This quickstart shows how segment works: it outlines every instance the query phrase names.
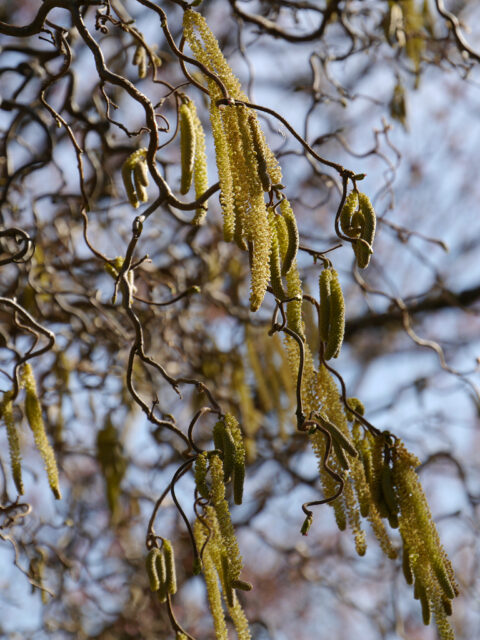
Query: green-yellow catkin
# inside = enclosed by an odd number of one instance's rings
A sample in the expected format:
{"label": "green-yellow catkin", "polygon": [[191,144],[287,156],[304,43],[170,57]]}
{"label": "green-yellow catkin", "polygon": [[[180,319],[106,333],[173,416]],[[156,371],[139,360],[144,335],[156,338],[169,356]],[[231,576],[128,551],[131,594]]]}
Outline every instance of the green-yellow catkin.
{"label": "green-yellow catkin", "polygon": [[252,637],[247,618],[240,603],[238,598],[234,597],[233,607],[229,607],[229,614],[233,622],[235,630],[237,634],[238,640],[251,640]]}
{"label": "green-yellow catkin", "polygon": [[181,153],[181,182],[180,193],[184,194],[188,193],[192,183],[195,159],[196,143],[196,130],[192,112],[187,103],[183,103],[180,108],[179,113],[180,139]]}
{"label": "green-yellow catkin", "polygon": [[325,416],[320,413],[316,414],[316,416],[321,424],[330,434],[333,440],[337,442],[339,446],[346,450],[351,456],[356,457],[358,454],[353,444],[346,435],[329,420]]}
{"label": "green-yellow catkin", "polygon": [[[365,412],[365,409],[363,404],[359,399],[355,397],[347,398],[347,402],[351,409],[356,412],[363,416]],[[348,421],[351,422],[355,421],[356,419],[355,415],[347,409],[346,413]]]}
{"label": "green-yellow catkin", "polygon": [[242,562],[234,529],[231,519],[228,504],[225,498],[225,487],[223,473],[223,466],[219,457],[215,455],[211,459],[210,470],[212,482],[211,499],[212,505],[215,511],[223,542],[229,559],[230,575],[230,580],[238,579],[242,566]]}
{"label": "green-yellow catkin", "polygon": [[154,547],[148,553],[145,560],[147,575],[149,580],[150,588],[152,592],[157,592],[160,588],[160,581],[157,570],[156,559],[161,553],[158,548]]}
{"label": "green-yellow catkin", "polygon": [[287,295],[284,289],[282,278],[282,273],[280,251],[278,239],[276,215],[271,209],[268,216],[271,236],[270,255],[270,280],[274,295],[281,300],[287,299]]}
{"label": "green-yellow catkin", "polygon": [[213,428],[213,441],[215,449],[221,452],[222,456],[224,452],[224,433],[225,425],[223,420],[218,420],[215,424]]}
{"label": "green-yellow catkin", "polygon": [[[287,293],[289,298],[297,298],[287,303],[287,326],[304,340],[305,338],[302,315],[302,298],[303,294],[302,287],[296,260],[294,260],[291,267],[286,275]],[[288,234],[283,216],[278,218],[277,223],[277,227],[280,250],[283,262],[285,260],[285,256],[288,249]],[[298,345],[294,347],[298,352]]]}
{"label": "green-yellow catkin", "polygon": [[195,463],[195,468],[194,475],[195,479],[196,487],[201,497],[208,499],[210,491],[208,487],[206,478],[207,478],[208,463],[207,452],[201,452],[197,457]]}
{"label": "green-yellow catkin", "polygon": [[224,445],[223,452],[223,461],[224,477],[226,483],[229,480],[232,474],[234,466],[235,450],[235,443],[231,432],[229,427],[225,423],[223,433],[223,441]]}
{"label": "green-yellow catkin", "polygon": [[340,227],[344,234],[350,237],[357,237],[360,233],[361,229],[356,229],[352,223],[352,216],[358,206],[358,191],[352,191],[346,198],[345,202],[340,214]]}
{"label": "green-yellow catkin", "polygon": [[10,462],[13,479],[19,496],[24,494],[24,488],[22,478],[20,444],[18,434],[14,422],[12,396],[11,392],[5,392],[0,407],[0,416],[3,420],[6,426],[10,457]]}
{"label": "green-yellow catkin", "polygon": [[434,572],[439,584],[447,598],[452,599],[454,598],[456,594],[448,576],[445,568],[443,564],[439,558],[435,558],[432,563],[432,565]]}
{"label": "green-yellow catkin", "polygon": [[319,331],[320,341],[327,342],[329,333],[330,313],[330,295],[331,291],[330,287],[332,271],[327,268],[322,271],[319,277],[320,308],[319,321]]}
{"label": "green-yellow catkin", "polygon": [[177,589],[176,573],[175,564],[174,552],[173,547],[171,543],[168,539],[164,539],[162,548],[165,561],[166,580],[165,580],[167,592],[172,595],[176,593]]}
{"label": "green-yellow catkin", "polygon": [[248,582],[243,580],[237,579],[238,580],[233,580],[231,584],[232,588],[236,589],[237,590],[247,591],[251,591],[253,588],[252,584]]}
{"label": "green-yellow catkin", "polygon": [[224,589],[224,593],[227,603],[230,607],[233,606],[233,602],[234,594],[231,584],[230,570],[228,558],[225,553],[221,553],[221,564],[223,581]]}
{"label": "green-yellow catkin", "polygon": [[[212,555],[219,553],[217,545],[218,543],[214,532],[208,539],[203,556],[203,572],[207,589],[207,594],[214,624],[215,636],[216,640],[228,640],[228,632],[222,605],[219,581],[214,560]],[[194,525],[193,531],[197,547],[201,549],[207,539],[208,531],[198,519]]]}
{"label": "green-yellow catkin", "polygon": [[225,419],[226,425],[232,436],[235,446],[234,450],[233,471],[233,487],[234,501],[237,505],[242,504],[245,473],[245,462],[246,454],[243,440],[243,436],[238,422],[234,416],[230,414],[226,414]]}
{"label": "green-yellow catkin", "polygon": [[59,484],[58,471],[54,452],[48,441],[43,420],[41,407],[37,392],[35,379],[31,365],[27,362],[23,368],[21,379],[21,383],[25,388],[25,411],[28,423],[33,433],[36,446],[43,459],[49,482],[52,491],[56,499],[61,499],[61,495]]}
{"label": "green-yellow catkin", "polygon": [[429,626],[431,619],[431,609],[430,604],[426,590],[424,585],[419,582],[416,582],[415,585],[417,591],[418,599],[420,600],[422,611],[422,617],[424,625]]}
{"label": "green-yellow catkin", "polygon": [[[208,187],[208,175],[206,149],[205,133],[194,103],[191,99],[187,104],[191,112],[195,130],[195,135],[196,143],[195,148],[194,171],[194,176],[195,196],[197,199],[207,191]],[[200,225],[203,223],[207,213],[208,205],[205,201],[196,211],[196,212],[191,224]]]}
{"label": "green-yellow catkin", "polygon": [[250,309],[253,313],[258,310],[263,301],[270,277],[269,259],[270,255],[271,236],[268,224],[267,216],[263,200],[263,195],[258,195],[252,203],[252,208],[249,215],[249,226],[252,227],[252,221],[255,220],[255,228],[254,239],[252,242],[251,265],[251,282]]}
{"label": "green-yellow catkin", "polygon": [[[426,498],[415,470],[421,462],[406,449],[402,442],[397,440],[391,450],[393,482],[399,505],[399,525],[404,547],[404,552],[408,557],[410,572],[415,579],[414,596],[421,600],[423,621],[428,624],[433,610],[441,640],[453,640],[453,632],[446,618],[447,610],[451,610],[450,601],[459,593],[451,564],[442,546],[432,518]],[[407,570],[406,577],[407,581],[410,576]]]}
{"label": "green-yellow catkin", "polygon": [[343,342],[345,327],[345,305],[342,291],[337,272],[331,268],[329,316],[329,327],[327,340],[324,355],[326,360],[338,357]]}
{"label": "green-yellow catkin", "polygon": [[271,181],[268,172],[267,162],[265,148],[257,118],[252,113],[248,118],[248,122],[252,138],[254,152],[256,157],[258,174],[264,192],[270,191],[271,187]]}
{"label": "green-yellow catkin", "polygon": [[144,158],[138,162],[134,165],[133,171],[134,183],[137,197],[139,202],[147,202],[148,196],[146,188],[149,184],[148,173],[148,167]]}
{"label": "green-yellow catkin", "polygon": [[141,44],[137,44],[134,54],[133,60],[133,64],[138,67],[138,75],[139,79],[145,78],[147,74],[147,57],[145,48]]}
{"label": "green-yellow catkin", "polygon": [[[140,201],[146,201],[146,191],[143,189],[141,193],[141,197],[145,197],[145,200],[140,200],[139,193],[138,195],[134,185],[134,169],[137,164],[145,162],[147,152],[147,148],[141,148],[131,154],[124,162],[122,166],[122,177],[129,202],[134,208],[138,208]],[[147,185],[148,183],[148,175],[147,177]]]}
{"label": "green-yellow catkin", "polygon": [[155,566],[159,581],[158,598],[161,603],[165,602],[167,599],[167,595],[168,591],[167,586],[167,572],[166,567],[165,556],[163,552],[159,552],[155,557]]}
{"label": "green-yellow catkin", "polygon": [[413,583],[413,576],[410,563],[408,548],[407,548],[404,543],[402,553],[402,570],[407,584],[412,585]]}
{"label": "green-yellow catkin", "polygon": [[[224,239],[227,243],[233,241],[235,228],[234,200],[232,171],[228,153],[228,143],[225,136],[219,109],[212,100],[210,107],[210,117],[215,148],[216,159],[220,186],[220,200],[222,208],[223,220],[223,231]],[[214,82],[210,81],[211,85]]]}
{"label": "green-yellow catkin", "polygon": [[373,249],[372,250],[376,226],[376,215],[370,199],[365,194],[361,193],[359,195],[359,203],[360,211],[363,215],[363,223],[360,235],[360,239],[366,242],[368,246],[361,242],[357,241],[353,246],[359,268],[365,269],[368,266]]}
{"label": "green-yellow catkin", "polygon": [[[398,502],[395,493],[393,483],[392,471],[389,466],[385,463],[381,475],[381,492],[389,513],[388,516],[390,524],[394,528],[399,525],[397,517],[399,508]],[[393,525],[391,519],[398,524]]]}
{"label": "green-yellow catkin", "polygon": [[288,200],[285,197],[280,204],[280,211],[284,219],[288,238],[288,242],[283,260],[282,271],[282,275],[286,275],[292,267],[297,255],[299,246],[299,235],[297,226],[295,216]]}
{"label": "green-yellow catkin", "polygon": [[133,177],[132,170],[126,162],[122,166],[122,177],[126,193],[130,203],[134,208],[138,208],[139,204],[133,181]]}

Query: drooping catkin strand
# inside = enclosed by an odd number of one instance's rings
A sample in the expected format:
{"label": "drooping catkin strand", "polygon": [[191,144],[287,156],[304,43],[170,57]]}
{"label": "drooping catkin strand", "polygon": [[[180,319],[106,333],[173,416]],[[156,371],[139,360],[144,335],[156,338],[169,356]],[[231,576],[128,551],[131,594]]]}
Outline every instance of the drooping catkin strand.
{"label": "drooping catkin strand", "polygon": [[231,519],[228,504],[225,498],[225,487],[222,460],[215,454],[211,459],[210,468],[212,483],[211,497],[212,505],[215,511],[224,545],[229,559],[230,576],[230,580],[238,579],[242,566],[242,562],[234,529]]}
{"label": "drooping catkin strand", "polygon": [[344,234],[350,237],[358,237],[361,230],[360,228],[355,228],[352,223],[352,216],[358,205],[358,191],[352,191],[347,197],[346,199],[340,215],[340,227]]}
{"label": "drooping catkin strand", "polygon": [[[214,560],[212,556],[219,553],[218,546],[218,542],[214,533],[208,539],[203,556],[203,572],[207,590],[207,594],[214,624],[215,634],[215,638],[219,640],[228,640],[228,633],[221,598],[219,581]],[[197,547],[201,549],[207,539],[208,531],[198,519],[194,525],[194,535]]]}
{"label": "drooping catkin strand", "polygon": [[276,215],[271,209],[268,215],[271,236],[270,255],[270,280],[274,295],[281,300],[287,299],[287,295],[284,289],[282,280],[281,267],[281,260],[278,239]]}
{"label": "drooping catkin strand", "polygon": [[353,246],[359,268],[365,269],[368,266],[373,249],[372,250],[376,226],[376,215],[370,199],[364,193],[359,193],[359,209],[363,216],[363,222],[361,232],[359,237],[368,244],[368,246],[363,242],[357,241]]}
{"label": "drooping catkin strand", "polygon": [[171,543],[168,539],[164,539],[162,548],[165,561],[166,583],[166,589],[169,594],[173,595],[176,593],[177,589],[176,573],[175,564],[174,552],[173,547]]}
{"label": "drooping catkin strand", "polygon": [[331,271],[329,309],[329,323],[328,336],[324,355],[326,360],[338,357],[343,342],[345,326],[345,305],[342,291],[337,272],[333,268]]}
{"label": "drooping catkin strand", "polygon": [[251,229],[254,220],[255,226],[254,239],[252,243],[251,266],[251,281],[250,310],[253,312],[258,310],[262,303],[264,298],[270,277],[269,260],[271,241],[271,237],[264,203],[262,194],[252,202],[252,208],[249,214],[249,220],[248,225]]}
{"label": "drooping catkin strand", "polygon": [[234,450],[233,471],[233,491],[235,504],[242,504],[245,473],[245,462],[246,454],[243,440],[243,436],[238,422],[234,416],[230,414],[225,414],[225,422],[228,429],[232,436],[235,446]]}
{"label": "drooping catkin strand", "polygon": [[[220,201],[222,208],[224,241],[231,242],[234,237],[235,226],[234,203],[233,180],[228,151],[228,143],[224,131],[219,108],[215,104],[212,99],[210,107],[210,117],[215,148],[216,160],[220,185]],[[213,80],[209,82],[213,86]]]}
{"label": "drooping catkin strand", "polygon": [[141,44],[137,44],[134,54],[133,59],[133,64],[138,67],[138,75],[139,79],[145,78],[147,74],[147,57],[145,48]]}
{"label": "drooping catkin strand", "polygon": [[282,274],[284,276],[290,271],[297,256],[299,244],[299,235],[297,226],[295,216],[288,200],[284,198],[281,203],[279,208],[285,222],[286,231],[287,231],[288,242],[285,253],[283,257]]}
{"label": "drooping catkin strand", "polygon": [[208,499],[209,497],[209,490],[206,479],[207,475],[208,465],[207,452],[201,452],[197,457],[195,463],[195,467],[194,474],[196,487],[201,497]]}
{"label": "drooping catkin strand", "polygon": [[453,640],[453,633],[446,617],[446,610],[451,610],[451,604],[444,605],[444,601],[448,603],[459,593],[451,564],[442,546],[424,494],[415,469],[421,462],[407,450],[401,441],[396,441],[392,451],[392,475],[399,506],[399,526],[404,548],[404,562],[408,565],[404,570],[407,581],[411,574],[415,582],[414,596],[420,599],[425,625],[430,621],[431,610],[434,613],[441,640]]}
{"label": "drooping catkin strand", "polygon": [[195,125],[192,112],[188,105],[185,103],[180,106],[179,115],[180,136],[181,156],[181,185],[180,190],[181,194],[186,194],[189,190],[192,182],[195,158],[196,144],[196,134]]}
{"label": "drooping catkin strand", "polygon": [[[195,130],[196,145],[195,146],[194,173],[195,197],[198,199],[208,188],[208,175],[206,150],[205,133],[194,103],[191,99],[187,104],[191,112]],[[200,226],[203,222],[207,213],[208,205],[205,201],[196,211],[192,224]]]}
{"label": "drooping catkin strand", "polygon": [[331,291],[330,287],[331,279],[331,270],[327,268],[322,271],[319,278],[320,307],[319,324],[319,331],[320,341],[327,342],[329,333],[330,315],[330,295]]}
{"label": "drooping catkin strand", "polygon": [[353,444],[347,436],[329,420],[319,412],[316,415],[321,425],[331,434],[333,440],[337,442],[341,448],[348,452],[352,456],[356,458],[358,454]]}
{"label": "drooping catkin strand", "polygon": [[234,466],[235,450],[235,443],[231,431],[227,424],[224,424],[223,437],[224,448],[223,451],[223,459],[224,479],[226,483],[229,480],[232,474]]}
{"label": "drooping catkin strand", "polygon": [[23,496],[24,492],[21,467],[21,462],[20,443],[16,427],[14,422],[13,409],[13,405],[11,397],[11,392],[5,392],[0,407],[0,417],[4,422],[6,426],[10,457],[10,464],[13,478],[18,494]]}
{"label": "drooping catkin strand", "polygon": [[[298,298],[287,303],[287,324],[288,328],[294,331],[303,339],[305,338],[302,316],[302,298],[303,292],[296,260],[294,260],[291,267],[286,275],[287,293],[289,298]],[[285,221],[283,216],[278,218],[277,223],[277,228],[280,251],[283,262],[285,262],[285,256],[288,249],[288,234]],[[298,345],[294,348],[298,351]]]}
{"label": "drooping catkin strand", "polygon": [[148,167],[144,158],[138,162],[134,165],[133,171],[134,183],[137,197],[139,202],[145,202],[148,200],[148,196],[146,188],[149,184],[148,175]]}
{"label": "drooping catkin strand", "polygon": [[268,172],[265,145],[256,116],[253,114],[249,114],[248,121],[252,138],[253,147],[256,158],[258,174],[264,192],[270,191],[271,187],[271,181]]}
{"label": "drooping catkin strand", "polygon": [[167,577],[165,557],[164,553],[161,552],[155,556],[155,567],[158,577],[159,581],[158,598],[161,603],[165,602],[167,599]]}
{"label": "drooping catkin strand", "polygon": [[[122,177],[126,193],[130,203],[134,208],[138,208],[140,202],[145,202],[147,199],[146,191],[144,187],[148,185],[148,175],[145,175],[146,167],[137,171],[136,181],[140,180],[142,181],[143,186],[139,195],[137,192],[134,183],[134,170],[137,164],[145,162],[147,152],[147,148],[141,148],[131,154],[124,162],[122,166]],[[141,177],[139,171],[141,171],[143,175]],[[147,184],[143,184],[144,180]]]}
{"label": "drooping catkin strand", "polygon": [[49,482],[52,491],[56,499],[61,499],[61,494],[59,484],[58,471],[54,452],[48,441],[43,420],[41,407],[37,392],[35,379],[31,365],[27,362],[23,368],[21,379],[21,383],[25,388],[25,413],[30,427],[33,433],[36,446],[43,459]]}
{"label": "drooping catkin strand", "polygon": [[160,581],[157,570],[156,561],[157,556],[161,555],[159,548],[153,547],[147,554],[145,562],[147,574],[149,580],[150,588],[152,592],[157,592],[160,588]]}

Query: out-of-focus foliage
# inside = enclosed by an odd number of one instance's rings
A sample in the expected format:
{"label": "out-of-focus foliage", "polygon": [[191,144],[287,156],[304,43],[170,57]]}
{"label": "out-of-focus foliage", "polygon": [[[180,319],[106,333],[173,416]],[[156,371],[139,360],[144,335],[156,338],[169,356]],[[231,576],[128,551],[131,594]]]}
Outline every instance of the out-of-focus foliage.
{"label": "out-of-focus foliage", "polygon": [[479,13],[477,3],[436,0],[251,1],[47,0],[38,3],[19,1],[0,6],[0,345],[1,371],[0,633],[10,638],[294,638],[449,639],[468,640],[478,632],[478,507],[480,495],[478,424],[479,275],[477,267],[480,189],[471,170],[478,162]]}

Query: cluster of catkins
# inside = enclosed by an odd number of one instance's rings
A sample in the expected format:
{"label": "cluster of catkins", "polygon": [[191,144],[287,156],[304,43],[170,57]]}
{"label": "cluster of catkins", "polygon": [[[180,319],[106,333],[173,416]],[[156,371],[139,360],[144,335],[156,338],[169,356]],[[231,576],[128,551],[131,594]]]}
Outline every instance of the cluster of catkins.
{"label": "cluster of catkins", "polygon": [[[453,632],[447,618],[451,613],[451,600],[459,593],[451,565],[442,547],[415,469],[419,463],[396,437],[369,427],[363,419],[363,405],[352,397],[345,403],[326,363],[339,355],[343,341],[345,322],[345,305],[338,275],[326,259],[320,276],[318,309],[320,349],[318,367],[306,341],[302,313],[303,292],[296,262],[298,231],[292,208],[283,193],[282,176],[277,160],[267,144],[255,112],[246,105],[247,99],[203,17],[190,8],[184,13],[184,37],[196,59],[221,81],[206,78],[210,100],[210,115],[219,178],[225,240],[234,242],[250,255],[251,279],[250,307],[253,312],[261,306],[268,285],[279,302],[287,300],[287,326],[290,331],[285,343],[292,378],[299,382],[303,412],[309,426],[306,430],[317,458],[325,496],[330,496],[338,527],[343,530],[348,524],[353,531],[357,552],[362,556],[366,551],[366,537],[361,525],[363,517],[368,519],[383,551],[394,560],[399,553],[388,535],[387,525],[400,531],[405,579],[414,587],[414,596],[420,600],[425,625],[434,614],[442,640],[453,640]],[[201,508],[194,526],[194,537],[206,583],[217,638],[228,638],[225,616],[225,607],[241,639],[250,637],[250,631],[236,594],[236,590],[248,590],[252,587],[240,578],[242,565],[225,495],[225,483],[232,482],[235,503],[241,503],[243,487],[245,452],[239,426],[233,416],[228,415],[213,428],[214,450],[197,454],[195,463],[196,505]],[[342,237],[351,242],[357,266],[363,269],[369,265],[375,232],[375,212],[368,197],[358,191],[354,179],[354,188],[346,198],[339,216]],[[180,109],[182,164],[181,193],[188,193],[199,155],[197,137],[200,126],[191,100],[185,99]],[[207,188],[206,173],[202,174],[201,188],[196,189],[197,198]],[[301,532],[306,534],[312,522],[312,511],[308,515]],[[203,220],[204,208],[197,211],[195,222]],[[204,141],[199,149],[204,153]]]}

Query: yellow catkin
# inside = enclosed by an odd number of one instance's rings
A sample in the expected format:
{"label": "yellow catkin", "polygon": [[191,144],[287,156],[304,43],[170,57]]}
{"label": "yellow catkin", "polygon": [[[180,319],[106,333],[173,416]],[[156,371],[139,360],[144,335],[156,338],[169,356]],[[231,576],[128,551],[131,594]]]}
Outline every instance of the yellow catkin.
{"label": "yellow catkin", "polygon": [[171,543],[168,539],[164,539],[162,548],[165,561],[166,583],[166,589],[170,595],[175,594],[177,590],[177,586],[175,564],[174,552],[173,547]]}
{"label": "yellow catkin", "polygon": [[271,187],[271,181],[268,172],[267,161],[265,151],[265,145],[263,140],[258,122],[255,116],[251,114],[248,119],[252,140],[253,148],[256,158],[258,174],[264,192],[270,191]]}
{"label": "yellow catkin", "polygon": [[[289,298],[297,297],[297,300],[293,300],[287,303],[287,326],[302,338],[305,338],[302,314],[302,297],[303,293],[296,260],[294,260],[286,276],[287,292]],[[281,216],[277,221],[277,230],[280,250],[283,262],[285,261],[285,256],[288,249],[288,234],[285,221]]]}
{"label": "yellow catkin", "polygon": [[209,489],[207,483],[207,475],[208,465],[207,452],[201,452],[197,457],[195,464],[195,469],[194,474],[196,486],[197,490],[201,497],[208,499],[209,497]]}
{"label": "yellow catkin", "polygon": [[[146,201],[146,192],[142,191],[139,197],[134,185],[134,169],[137,164],[145,162],[147,152],[147,148],[141,148],[131,154],[124,162],[122,166],[122,177],[127,195],[131,205],[137,209],[141,201]],[[141,200],[141,196],[145,198],[145,200]],[[147,185],[148,183],[148,177],[147,179]]]}
{"label": "yellow catkin", "polygon": [[[206,150],[205,133],[194,103],[191,99],[187,104],[191,112],[194,124],[196,144],[195,147],[194,172],[195,197],[198,199],[208,188],[208,175]],[[196,211],[196,212],[191,224],[200,225],[203,223],[206,216],[208,205],[206,201]]]}
{"label": "yellow catkin", "polygon": [[278,238],[276,214],[271,210],[268,215],[271,236],[270,255],[270,280],[274,295],[279,299],[284,301],[287,297],[282,280],[282,273],[280,251]]}
{"label": "yellow catkin", "polygon": [[196,130],[192,112],[187,103],[183,103],[180,108],[179,113],[180,139],[181,153],[181,183],[180,192],[184,194],[188,193],[192,183],[194,167],[196,147]]}
{"label": "yellow catkin", "polygon": [[5,392],[0,407],[0,416],[3,420],[6,426],[9,449],[10,457],[10,463],[13,479],[18,493],[23,496],[24,490],[22,478],[20,444],[18,434],[14,421],[13,410],[13,405],[11,397],[11,392]]}
{"label": "yellow catkin", "polygon": [[[220,183],[220,200],[222,208],[223,220],[224,225],[223,229],[225,241],[229,242],[233,241],[235,226],[233,181],[232,172],[230,165],[228,150],[228,143],[223,129],[223,125],[219,109],[212,100],[210,107],[210,117],[214,142],[219,181]],[[211,80],[210,86],[214,85]]]}
{"label": "yellow catkin", "polygon": [[247,619],[244,613],[234,589],[240,585],[248,590],[251,585],[242,580],[229,578],[231,571],[229,558],[223,542],[219,523],[215,511],[212,507],[206,507],[206,519],[210,528],[210,540],[207,545],[206,550],[210,555],[214,563],[216,571],[220,579],[224,596],[224,600],[237,633],[239,639],[244,640],[249,640],[251,636]]}
{"label": "yellow catkin", "polygon": [[365,194],[361,193],[359,195],[359,203],[360,211],[363,215],[363,223],[360,235],[359,237],[369,245],[367,246],[359,241],[354,244],[354,250],[359,268],[365,268],[368,266],[373,249],[372,248],[375,234],[376,224],[376,217],[374,209],[370,200]]}
{"label": "yellow catkin", "polygon": [[149,184],[148,175],[148,169],[146,161],[143,159],[136,163],[133,169],[133,175],[135,188],[137,197],[139,202],[147,202],[148,196],[146,188]]}
{"label": "yellow catkin", "polygon": [[147,74],[147,57],[145,48],[141,44],[137,44],[134,54],[133,59],[133,64],[138,67],[138,75],[139,79],[145,78]]}
{"label": "yellow catkin", "polygon": [[319,328],[319,332],[320,340],[324,342],[328,340],[330,320],[330,310],[331,278],[332,273],[330,269],[327,268],[322,271],[319,277],[319,291],[320,305]]}
{"label": "yellow catkin", "polygon": [[291,269],[296,258],[299,246],[299,235],[295,216],[288,200],[285,197],[280,204],[280,211],[284,219],[287,232],[288,242],[286,250],[283,258],[282,273],[285,276]]}
{"label": "yellow catkin", "polygon": [[232,620],[239,640],[249,640],[252,638],[249,626],[248,621],[239,601],[237,597],[234,597],[233,606],[229,607],[229,613]]}
{"label": "yellow catkin", "polygon": [[328,336],[325,348],[325,359],[338,358],[343,341],[345,326],[345,305],[342,291],[337,272],[333,269],[331,269],[329,308],[329,323]]}
{"label": "yellow catkin", "polygon": [[252,312],[257,311],[263,301],[270,277],[269,261],[271,238],[263,196],[259,194],[252,203],[252,207],[248,216],[248,228],[255,224],[255,229],[251,261],[251,282],[250,309]]}
{"label": "yellow catkin", "polygon": [[[228,640],[228,632],[225,619],[224,611],[222,605],[219,580],[216,570],[212,552],[218,554],[217,541],[216,536],[211,535],[206,545],[202,560],[203,570],[207,590],[207,594],[214,624],[215,636],[216,640]],[[201,549],[207,539],[208,531],[198,519],[194,525],[194,535],[197,547]]]}
{"label": "yellow catkin", "polygon": [[[404,561],[415,580],[415,595],[420,599],[422,607],[422,615],[426,624],[430,621],[430,612],[433,611],[442,640],[453,638],[451,627],[446,619],[447,611],[451,610],[451,600],[459,593],[451,564],[442,546],[428,506],[427,501],[415,470],[420,461],[407,451],[402,442],[397,441],[392,449],[392,475],[399,506],[399,526],[404,548]],[[409,573],[407,569],[406,577],[408,582]]]}
{"label": "yellow catkin", "polygon": [[235,504],[241,504],[243,497],[243,490],[245,474],[245,460],[246,456],[242,433],[238,422],[234,416],[230,414],[225,414],[225,420],[226,426],[232,436],[234,443],[233,477],[233,491]]}
{"label": "yellow catkin", "polygon": [[168,591],[167,586],[167,574],[166,569],[165,556],[163,552],[161,552],[155,556],[155,566],[159,581],[158,598],[161,603],[166,602],[167,598]]}
{"label": "yellow catkin", "polygon": [[147,554],[145,562],[147,574],[149,580],[150,588],[152,592],[157,592],[160,588],[160,582],[157,570],[156,560],[157,556],[161,554],[160,550],[154,546]]}
{"label": "yellow catkin", "polygon": [[56,499],[61,499],[61,494],[59,484],[58,471],[54,452],[48,441],[43,420],[40,402],[38,398],[35,379],[31,365],[27,362],[23,368],[21,382],[25,389],[25,411],[28,423],[33,433],[36,446],[43,459],[50,487]]}
{"label": "yellow catkin", "polygon": [[219,457],[214,455],[211,460],[210,471],[212,480],[211,501],[216,514],[223,542],[229,559],[230,573],[229,579],[232,580],[238,579],[242,566],[242,562],[234,529],[231,519],[228,504],[225,498],[225,487],[223,473],[223,466]]}
{"label": "yellow catkin", "polygon": [[361,229],[355,227],[352,223],[352,217],[356,208],[358,207],[358,192],[352,191],[347,197],[346,199],[340,215],[340,226],[342,231],[349,237],[359,237]]}

